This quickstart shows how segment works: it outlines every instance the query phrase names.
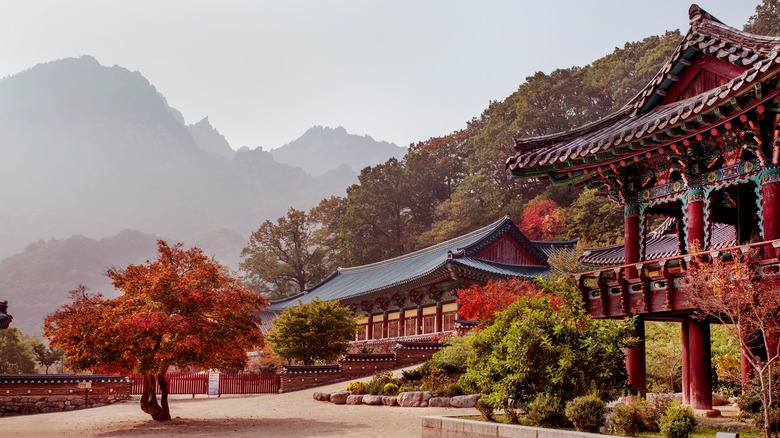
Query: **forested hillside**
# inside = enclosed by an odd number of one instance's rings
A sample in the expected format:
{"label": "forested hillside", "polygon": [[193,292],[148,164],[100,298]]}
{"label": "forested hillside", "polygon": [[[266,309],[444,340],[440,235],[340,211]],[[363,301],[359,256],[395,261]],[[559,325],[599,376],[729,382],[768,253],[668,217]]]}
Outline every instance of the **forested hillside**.
{"label": "forested hillside", "polygon": [[[492,101],[481,115],[470,120],[464,128],[445,136],[431,138],[413,145],[403,160],[391,159],[382,164],[362,169],[357,183],[347,188],[347,196],[326,199],[305,215],[292,211],[275,223],[269,221],[253,235],[244,253],[242,268],[255,288],[279,295],[312,286],[322,279],[324,275],[309,275],[303,287],[300,281],[293,286],[289,279],[302,272],[315,273],[330,272],[337,267],[366,264],[407,253],[476,229],[508,213],[530,239],[543,240],[579,239],[585,246],[601,246],[622,242],[623,209],[594,191],[576,187],[554,186],[545,181],[511,179],[505,170],[504,162],[512,153],[513,137],[529,137],[565,131],[601,118],[619,109],[646,86],[683,38],[679,31],[669,31],[664,34],[629,43],[587,66],[558,69],[550,73],[538,72],[526,79],[513,94],[501,101]],[[777,0],[765,0],[745,28],[769,34],[777,34]],[[298,249],[297,263],[289,263],[290,251],[281,251],[294,237],[284,234],[281,224],[298,236],[308,236],[310,248]],[[326,251],[327,257],[316,256],[317,266],[304,264],[315,251]],[[289,227],[296,220],[299,227]]]}

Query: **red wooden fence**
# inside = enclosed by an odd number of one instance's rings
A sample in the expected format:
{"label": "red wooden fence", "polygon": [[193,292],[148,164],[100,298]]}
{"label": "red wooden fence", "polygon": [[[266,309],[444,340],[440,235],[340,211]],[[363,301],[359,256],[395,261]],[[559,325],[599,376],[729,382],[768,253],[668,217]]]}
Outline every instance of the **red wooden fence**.
{"label": "red wooden fence", "polygon": [[[218,395],[225,394],[246,394],[277,393],[280,388],[280,377],[276,374],[260,374],[241,373],[237,374],[219,374]],[[193,395],[200,394],[208,394],[209,384],[209,373],[166,373],[168,384],[168,394],[189,394]],[[132,394],[137,395],[142,394],[143,382],[143,375],[136,374],[132,376]],[[159,386],[155,389],[159,395]]]}

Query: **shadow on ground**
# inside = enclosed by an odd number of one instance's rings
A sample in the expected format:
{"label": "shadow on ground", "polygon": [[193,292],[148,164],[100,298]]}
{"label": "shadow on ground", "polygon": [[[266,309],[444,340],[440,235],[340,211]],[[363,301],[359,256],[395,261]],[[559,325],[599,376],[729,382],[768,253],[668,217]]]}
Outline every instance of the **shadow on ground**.
{"label": "shadow on ground", "polygon": [[250,436],[296,437],[305,436],[342,436],[347,431],[365,429],[364,425],[348,425],[336,421],[330,422],[320,421],[304,418],[290,418],[282,419],[276,418],[264,419],[259,414],[258,418],[193,419],[175,418],[167,422],[158,422],[150,420],[143,423],[135,423],[123,428],[120,424],[116,429],[93,436],[101,437],[171,436],[182,435],[189,437],[200,437],[229,436],[233,437]]}

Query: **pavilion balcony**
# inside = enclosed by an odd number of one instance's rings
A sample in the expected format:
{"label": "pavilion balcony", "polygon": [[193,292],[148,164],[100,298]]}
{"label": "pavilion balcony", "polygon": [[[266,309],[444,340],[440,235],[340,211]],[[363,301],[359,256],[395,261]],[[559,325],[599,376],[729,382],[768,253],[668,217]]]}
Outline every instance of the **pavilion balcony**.
{"label": "pavilion balcony", "polygon": [[652,315],[656,319],[674,318],[691,313],[694,309],[690,306],[687,288],[689,281],[687,267],[694,258],[707,263],[733,263],[733,253],[743,257],[756,265],[756,271],[762,279],[773,280],[780,280],[780,239],[750,244],[663,258],[580,273],[574,275],[585,308],[593,318],[620,318],[633,315]]}

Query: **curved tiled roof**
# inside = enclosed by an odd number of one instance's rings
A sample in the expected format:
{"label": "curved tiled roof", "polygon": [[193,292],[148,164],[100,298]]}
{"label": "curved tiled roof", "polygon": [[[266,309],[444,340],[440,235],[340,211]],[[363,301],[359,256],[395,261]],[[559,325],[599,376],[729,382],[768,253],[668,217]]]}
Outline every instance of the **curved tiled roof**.
{"label": "curved tiled roof", "polygon": [[340,268],[323,281],[304,293],[271,304],[267,310],[276,311],[296,304],[299,300],[303,303],[311,302],[315,297],[324,301],[349,299],[384,291],[390,291],[400,287],[407,289],[421,286],[438,279],[451,278],[450,268],[465,270],[493,277],[521,276],[530,277],[541,275],[548,271],[547,266],[527,266],[496,263],[478,259],[473,257],[476,252],[507,233],[514,235],[520,242],[529,245],[525,248],[533,254],[537,254],[540,260],[545,261],[550,250],[545,247],[556,248],[573,247],[576,242],[532,242],[526,239],[507,215],[506,216],[491,225],[456,238],[401,256],[371,264],[348,268]]}
{"label": "curved tiled roof", "polygon": [[[509,170],[561,163],[612,149],[651,134],[662,132],[685,120],[708,112],[729,101],[732,96],[750,90],[750,86],[762,77],[776,74],[780,68],[780,38],[753,35],[725,25],[694,4],[690,10],[691,28],[669,60],[645,88],[620,110],[602,119],[566,132],[530,138],[515,138],[515,148],[518,153],[507,159],[506,165]],[[701,52],[747,68],[743,73],[716,88],[690,98],[660,106],[655,106],[665,94],[665,90],[673,84],[676,76],[686,65],[684,61],[696,52]]]}
{"label": "curved tiled roof", "polygon": [[[655,260],[680,255],[679,235],[676,231],[674,218],[668,218],[655,230],[648,234],[645,240],[646,255],[644,260]],[[594,266],[616,266],[625,264],[624,243],[606,247],[590,249],[586,249],[580,259],[583,264]],[[737,246],[735,226],[714,222],[712,230],[712,241],[711,248],[716,249]]]}

